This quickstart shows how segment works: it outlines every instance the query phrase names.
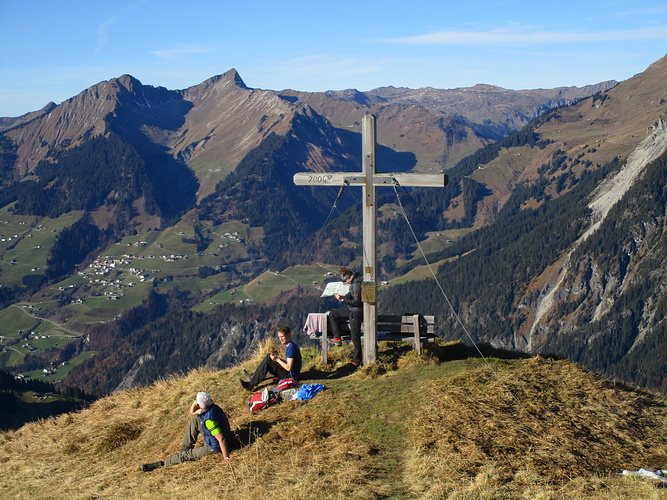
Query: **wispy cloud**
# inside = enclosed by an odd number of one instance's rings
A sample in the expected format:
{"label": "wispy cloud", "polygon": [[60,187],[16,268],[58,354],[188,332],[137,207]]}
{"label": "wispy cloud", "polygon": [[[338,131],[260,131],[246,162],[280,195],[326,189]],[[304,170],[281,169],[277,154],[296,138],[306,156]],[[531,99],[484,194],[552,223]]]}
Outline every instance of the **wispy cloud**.
{"label": "wispy cloud", "polygon": [[151,0],[136,0],[112,17],[107,19],[99,25],[96,31],[97,39],[97,45],[95,51],[95,55],[108,45],[111,39],[112,26],[117,23],[127,12],[134,10],[148,3]]}
{"label": "wispy cloud", "polygon": [[346,76],[371,73],[377,70],[379,66],[365,64],[361,61],[353,58],[334,59],[323,55],[311,55],[282,62],[275,67],[278,71],[292,75],[321,75],[331,79],[331,75],[342,76]]}
{"label": "wispy cloud", "polygon": [[184,60],[185,57],[192,54],[199,54],[212,52],[208,48],[197,46],[177,46],[173,48],[153,51],[150,53],[159,58],[164,59],[180,61]]}
{"label": "wispy cloud", "polygon": [[626,30],[588,32],[546,31],[513,29],[495,29],[487,31],[444,31],[415,36],[380,40],[380,42],[410,45],[478,45],[501,44],[538,44],[596,42],[613,42],[637,40],[667,40],[667,26]]}
{"label": "wispy cloud", "polygon": [[114,24],[118,21],[118,17],[114,17],[106,20],[99,26],[96,32],[97,36],[97,46],[95,50],[96,54],[108,45],[111,35],[111,29]]}

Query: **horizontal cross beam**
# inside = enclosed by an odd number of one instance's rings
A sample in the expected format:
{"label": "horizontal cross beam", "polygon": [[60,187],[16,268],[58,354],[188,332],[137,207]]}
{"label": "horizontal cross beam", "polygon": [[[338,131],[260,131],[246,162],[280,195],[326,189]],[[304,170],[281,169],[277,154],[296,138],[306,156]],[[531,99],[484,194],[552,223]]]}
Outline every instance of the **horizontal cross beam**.
{"label": "horizontal cross beam", "polygon": [[[372,176],[372,186],[393,185],[395,182],[402,186],[421,187],[445,187],[448,182],[448,178],[446,174],[426,174],[404,173],[374,173]],[[366,184],[367,177],[364,175],[347,173],[319,173],[312,172],[308,173],[295,173],[293,178],[295,185],[325,185],[340,186],[344,184],[355,185],[361,186]]]}

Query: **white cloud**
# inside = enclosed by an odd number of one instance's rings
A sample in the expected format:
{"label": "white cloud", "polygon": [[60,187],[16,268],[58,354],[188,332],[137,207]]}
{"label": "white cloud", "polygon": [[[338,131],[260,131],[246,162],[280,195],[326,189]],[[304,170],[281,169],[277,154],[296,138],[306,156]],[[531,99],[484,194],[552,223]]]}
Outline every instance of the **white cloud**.
{"label": "white cloud", "polygon": [[99,25],[96,32],[97,36],[97,46],[94,53],[96,54],[109,44],[111,37],[111,27],[115,24],[129,11],[134,10],[144,5],[150,1],[148,0],[136,0],[114,16],[109,18]]}
{"label": "white cloud", "polygon": [[565,43],[596,42],[612,42],[636,40],[667,40],[667,26],[627,30],[605,31],[587,33],[583,32],[548,31],[532,31],[513,29],[495,29],[487,31],[444,31],[408,37],[380,40],[381,42],[411,45],[479,45],[502,44],[534,44]]}
{"label": "white cloud", "polygon": [[110,38],[111,28],[118,20],[117,16],[106,20],[99,26],[96,32],[97,36],[97,46],[95,50],[96,54],[101,50],[108,45]]}
{"label": "white cloud", "polygon": [[178,61],[183,60],[183,56],[194,54],[208,53],[212,51],[204,47],[192,46],[178,46],[174,48],[153,51],[150,53],[159,58],[163,59],[174,60]]}
{"label": "white cloud", "polygon": [[313,76],[318,75],[322,77],[331,78],[333,74],[337,77],[371,73],[377,70],[379,66],[365,64],[361,61],[353,58],[335,59],[326,56],[316,55],[293,59],[278,64],[276,69],[284,74],[293,75],[308,75]]}

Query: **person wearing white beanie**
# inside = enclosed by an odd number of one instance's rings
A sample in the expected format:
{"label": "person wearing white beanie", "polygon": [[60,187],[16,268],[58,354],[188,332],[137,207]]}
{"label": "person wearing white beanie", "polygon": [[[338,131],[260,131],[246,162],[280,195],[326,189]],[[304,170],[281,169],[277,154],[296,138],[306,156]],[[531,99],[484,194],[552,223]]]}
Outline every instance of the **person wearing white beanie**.
{"label": "person wearing white beanie", "polygon": [[[182,450],[162,461],[142,465],[141,470],[145,472],[151,471],[163,466],[179,464],[186,461],[197,460],[213,453],[221,453],[223,461],[227,463],[230,458],[229,451],[236,440],[231,431],[228,420],[224,412],[218,405],[214,404],[209,393],[202,391],[197,393],[195,399],[188,410],[191,417],[189,425],[185,432],[182,442],[183,446]],[[204,445],[195,448],[199,434],[204,436]]]}

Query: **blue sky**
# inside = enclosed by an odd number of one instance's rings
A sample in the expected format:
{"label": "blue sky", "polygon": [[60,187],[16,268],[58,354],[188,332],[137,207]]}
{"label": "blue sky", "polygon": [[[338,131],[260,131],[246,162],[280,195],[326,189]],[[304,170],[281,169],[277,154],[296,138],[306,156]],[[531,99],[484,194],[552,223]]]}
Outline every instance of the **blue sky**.
{"label": "blue sky", "polygon": [[235,67],[248,86],[262,89],[316,91],[354,88],[364,91],[383,86],[453,88],[484,83],[512,89],[581,86],[607,80],[626,80],[667,54],[667,0],[514,1],[510,0],[347,1],[227,1],[117,0],[113,2],[86,0],[0,0],[0,116],[16,116],[39,109],[50,101],[59,103],[99,82],[130,73],[145,84],[181,90]]}

